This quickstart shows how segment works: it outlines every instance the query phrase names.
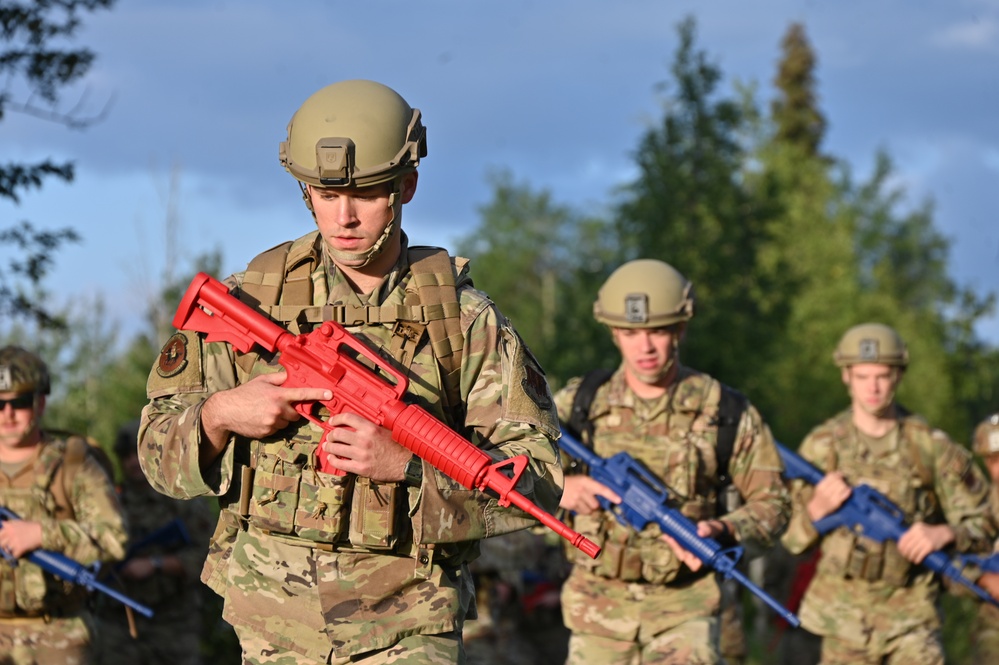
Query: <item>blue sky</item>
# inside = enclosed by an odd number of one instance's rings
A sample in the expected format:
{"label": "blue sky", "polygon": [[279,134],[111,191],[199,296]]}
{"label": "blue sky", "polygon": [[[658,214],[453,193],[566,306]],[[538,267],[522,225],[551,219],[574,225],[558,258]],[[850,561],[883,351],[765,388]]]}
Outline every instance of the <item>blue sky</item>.
{"label": "blue sky", "polygon": [[[310,230],[311,220],[276,156],[288,121],[303,99],[325,84],[347,78],[370,78],[392,86],[423,112],[429,143],[417,197],[406,209],[405,227],[416,242],[448,245],[471,229],[491,194],[486,177],[491,169],[506,168],[519,180],[550,191],[557,202],[585,210],[607,205],[614,187],[634,175],[631,155],[644,128],[661,114],[656,84],[669,79],[668,67],[676,47],[676,24],[689,14],[697,17],[698,42],[724,71],[727,91],[735,80],[758,83],[762,102],[770,99],[781,37],[791,22],[802,22],[817,53],[820,103],[830,121],[825,150],[849,161],[858,178],[869,174],[876,151],[885,148],[894,159],[911,208],[934,199],[938,230],[952,240],[952,273],[959,282],[983,292],[999,287],[999,0],[828,2],[811,1],[507,0],[501,3],[447,0],[296,1],[120,0],[114,9],[89,18],[77,41],[93,48],[99,57],[84,84],[63,99],[67,109],[87,90],[86,108],[96,113],[108,98],[115,98],[108,119],[81,133],[15,113],[0,121],[0,144],[5,160],[72,159],[78,175],[71,187],[50,183],[17,206],[0,201],[0,226],[23,218],[45,228],[76,227],[85,241],[61,252],[48,286],[67,302],[87,303],[98,293],[107,300],[109,317],[127,334],[168,265],[222,247],[226,271],[239,270],[257,252]],[[176,178],[175,224],[166,226],[171,174]],[[999,343],[999,317],[992,317],[979,332]]]}

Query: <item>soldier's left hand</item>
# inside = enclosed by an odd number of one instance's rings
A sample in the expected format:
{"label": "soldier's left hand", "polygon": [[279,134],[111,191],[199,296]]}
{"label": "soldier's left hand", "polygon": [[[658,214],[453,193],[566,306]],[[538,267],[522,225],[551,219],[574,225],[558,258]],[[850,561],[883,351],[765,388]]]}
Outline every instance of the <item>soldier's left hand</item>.
{"label": "soldier's left hand", "polygon": [[41,547],[42,543],[42,528],[41,523],[35,521],[15,520],[5,520],[0,529],[0,547],[13,556],[19,558]]}
{"label": "soldier's left hand", "polygon": [[906,531],[899,540],[897,545],[900,553],[911,562],[918,564],[935,551],[941,549],[955,540],[956,534],[950,526],[944,524],[938,525],[931,525],[921,522],[916,522]]}
{"label": "soldier's left hand", "polygon": [[395,482],[405,479],[405,468],[412,455],[411,451],[394,441],[389,430],[373,423],[359,415],[346,412],[332,415],[327,424],[334,426],[321,443],[323,450],[337,458],[334,463],[341,470],[381,482]]}

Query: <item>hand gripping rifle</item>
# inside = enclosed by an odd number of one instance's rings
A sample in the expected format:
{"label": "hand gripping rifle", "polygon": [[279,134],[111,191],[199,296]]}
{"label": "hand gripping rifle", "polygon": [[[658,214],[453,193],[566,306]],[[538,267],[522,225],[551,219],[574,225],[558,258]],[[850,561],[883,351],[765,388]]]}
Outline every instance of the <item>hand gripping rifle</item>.
{"label": "hand gripping rifle", "polygon": [[669,491],[658,478],[643,465],[626,452],[619,452],[606,460],[562,429],[559,446],[569,455],[585,463],[589,468],[589,476],[612,490],[622,499],[616,506],[603,496],[597,497],[603,509],[611,511],[620,523],[640,531],[654,521],[662,532],[676,540],[681,547],[692,553],[706,565],[721,574],[724,579],[734,579],[763,601],[793,627],[798,627],[800,622],[796,615],[788,610],[755,584],[736,567],[744,549],[739,546],[724,548],[714,539],[697,536],[697,526],[677,509],[670,507]]}
{"label": "hand gripping rifle", "polygon": [[[818,533],[823,535],[839,527],[844,527],[858,535],[880,543],[889,540],[897,542],[910,527],[901,508],[875,489],[865,484],[859,484],[852,487],[852,492],[845,502],[834,512],[815,522],[814,526]],[[998,602],[985,590],[964,576],[959,568],[953,564],[945,552],[938,549],[923,559],[921,565],[930,570],[965,586],[982,599],[998,606]],[[800,479],[813,486],[819,483],[826,474],[796,453],[777,443],[777,448],[785,467],[785,479]]]}
{"label": "hand gripping rifle", "polygon": [[[269,352],[281,352],[278,361],[287,371],[284,387],[328,388],[333,398],[319,402],[332,414],[343,412],[355,413],[391,431],[393,439],[466,488],[496,492],[502,507],[513,505],[535,518],[593,558],[600,554],[598,546],[541,509],[514,488],[530,460],[522,454],[498,462],[420,407],[403,401],[409,380],[337,322],[328,321],[312,332],[295,336],[229,293],[225,285],[204,273],[199,273],[185,292],[173,321],[175,328],[203,333],[207,341],[225,341],[244,354],[256,345]],[[328,433],[333,428],[314,414],[318,404],[303,402],[295,405],[296,411]],[[328,454],[319,449],[317,453],[321,471],[343,475]],[[354,357],[362,357],[377,369],[372,369]]]}
{"label": "hand gripping rifle", "polygon": [[[149,618],[153,617],[153,611],[148,607],[104,584],[97,580],[95,571],[72,559],[60,553],[42,549],[36,549],[25,555],[25,559],[58,578],[84,587],[89,590],[95,590],[106,595]],[[15,520],[21,519],[17,514],[5,507],[0,507],[0,521]],[[19,560],[4,550],[2,555],[12,567],[16,567]]]}

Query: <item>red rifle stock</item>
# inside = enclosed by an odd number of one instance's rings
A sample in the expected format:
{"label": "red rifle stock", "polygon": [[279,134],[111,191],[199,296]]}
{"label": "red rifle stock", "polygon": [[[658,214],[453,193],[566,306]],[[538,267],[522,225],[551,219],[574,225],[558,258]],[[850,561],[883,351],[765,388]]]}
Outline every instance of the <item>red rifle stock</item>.
{"label": "red rifle stock", "polygon": [[[593,559],[601,552],[597,545],[544,511],[514,489],[529,460],[522,454],[498,462],[420,407],[403,401],[409,380],[337,322],[325,322],[311,333],[295,336],[231,295],[224,284],[204,273],[199,273],[192,281],[182,299],[173,320],[175,328],[203,333],[207,341],[225,341],[244,354],[257,345],[269,352],[280,352],[279,363],[288,371],[283,387],[321,387],[330,389],[334,397],[320,402],[332,414],[347,412],[354,413],[392,431],[393,439],[468,489],[491,490],[498,494],[500,506],[513,505],[535,518]],[[328,433],[332,428],[313,414],[314,403],[295,404],[296,411]],[[327,473],[344,474],[320,447],[317,452],[321,470]],[[343,350],[346,346],[392,378],[392,383]]]}

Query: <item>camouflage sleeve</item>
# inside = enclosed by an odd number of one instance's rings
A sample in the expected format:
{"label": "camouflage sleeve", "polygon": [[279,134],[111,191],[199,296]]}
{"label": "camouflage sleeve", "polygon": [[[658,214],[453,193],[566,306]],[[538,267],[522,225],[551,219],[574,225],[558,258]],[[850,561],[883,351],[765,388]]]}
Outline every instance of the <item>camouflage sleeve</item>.
{"label": "camouflage sleeve", "polygon": [[[792,513],[787,530],[781,540],[783,546],[794,555],[800,554],[816,545],[819,540],[819,535],[807,513],[806,507],[814,494],[814,487],[799,478],[789,483],[792,503]],[[825,444],[818,438],[810,434],[799,447],[798,454],[819,468],[825,467],[818,462],[823,456],[822,449]]]}
{"label": "camouflage sleeve", "polygon": [[[509,322],[487,298],[470,289],[462,290],[462,322],[465,338],[461,372],[461,393],[466,402],[465,433],[473,443],[499,461],[522,453],[531,460],[516,489],[548,513],[555,513],[561,494],[563,476],[555,443],[559,430],[552,398],[543,370]],[[536,521],[518,509],[500,507],[497,500],[482,492],[465,490],[457,483],[440,472],[435,472],[433,483],[423,482],[419,508],[422,519],[413,521],[423,542],[456,542],[503,534],[536,525]]]}
{"label": "camouflage sleeve", "polygon": [[743,414],[737,433],[737,438],[729,466],[733,482],[739,490],[744,502],[742,506],[725,516],[725,520],[732,525],[739,542],[764,547],[772,546],[786,527],[790,513],[790,502],[787,490],[781,479],[783,467],[769,429],[756,409],[751,404]]}
{"label": "camouflage sleeve", "polygon": [[954,546],[958,551],[967,551],[988,552],[996,536],[996,527],[990,516],[989,505],[989,484],[980,468],[975,463],[969,450],[955,444],[940,430],[934,430],[931,437],[934,448],[934,487],[947,521],[955,531],[956,538]]}
{"label": "camouflage sleeve", "polygon": [[224,343],[204,343],[196,333],[179,331],[168,340],[150,373],[147,383],[147,394],[150,400],[142,413],[138,441],[139,458],[144,474],[152,486],[162,493],[175,498],[186,499],[198,496],[220,496],[227,491],[231,483],[234,464],[234,436],[214,465],[203,474],[199,464],[199,450],[202,435],[200,414],[204,401],[213,393],[237,386],[237,381],[231,349]]}
{"label": "camouflage sleeve", "polygon": [[569,380],[564,387],[557,391],[553,398],[558,417],[561,422],[568,422],[571,414],[572,404],[576,394],[582,381],[582,377],[576,377]]}
{"label": "camouflage sleeve", "polygon": [[59,552],[85,565],[120,560],[124,557],[127,534],[124,514],[111,481],[101,465],[93,456],[88,454],[73,479],[70,499],[75,516],[73,520],[42,520],[42,549]]}

